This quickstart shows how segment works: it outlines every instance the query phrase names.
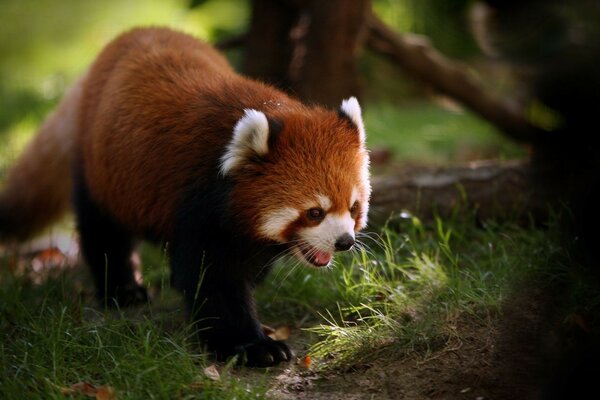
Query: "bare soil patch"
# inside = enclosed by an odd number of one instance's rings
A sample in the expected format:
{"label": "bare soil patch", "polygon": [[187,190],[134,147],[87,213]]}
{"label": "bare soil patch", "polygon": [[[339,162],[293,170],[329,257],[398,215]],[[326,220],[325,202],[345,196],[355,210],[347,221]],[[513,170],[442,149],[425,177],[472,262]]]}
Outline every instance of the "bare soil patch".
{"label": "bare soil patch", "polygon": [[597,373],[598,367],[587,363],[587,357],[579,357],[580,354],[595,354],[592,348],[587,347],[590,337],[585,340],[573,340],[573,336],[588,336],[582,327],[585,322],[584,317],[563,316],[560,311],[561,296],[557,297],[558,288],[542,288],[525,285],[514,292],[499,315],[461,315],[451,326],[453,332],[445,345],[425,356],[419,354],[395,358],[391,356],[378,359],[368,365],[354,366],[345,371],[322,373],[314,373],[295,366],[277,371],[273,377],[273,388],[269,393],[274,399],[338,399],[351,400],[374,399],[402,399],[411,400],[434,399],[460,400],[511,399],[544,399],[577,398],[578,394],[585,393],[593,381],[587,377]]}

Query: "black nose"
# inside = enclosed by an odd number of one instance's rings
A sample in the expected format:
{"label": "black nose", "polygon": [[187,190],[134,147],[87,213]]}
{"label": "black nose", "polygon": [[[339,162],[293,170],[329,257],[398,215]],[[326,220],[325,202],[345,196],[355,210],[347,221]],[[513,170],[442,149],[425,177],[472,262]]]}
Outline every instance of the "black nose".
{"label": "black nose", "polygon": [[339,251],[344,251],[348,250],[353,246],[355,241],[352,235],[345,233],[336,240],[335,245],[335,249]]}

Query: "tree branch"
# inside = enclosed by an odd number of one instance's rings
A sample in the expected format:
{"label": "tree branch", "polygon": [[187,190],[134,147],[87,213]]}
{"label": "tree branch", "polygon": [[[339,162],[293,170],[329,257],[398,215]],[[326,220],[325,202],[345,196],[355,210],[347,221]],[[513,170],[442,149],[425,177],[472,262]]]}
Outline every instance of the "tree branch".
{"label": "tree branch", "polygon": [[370,48],[386,57],[417,78],[432,85],[438,90],[457,100],[499,128],[509,136],[517,141],[531,143],[539,140],[543,132],[531,125],[523,115],[521,111],[512,109],[506,102],[492,96],[481,87],[472,77],[468,75],[466,66],[447,58],[439,52],[422,36],[411,34],[399,34],[389,27],[375,15],[371,14],[367,22],[369,30],[367,44]]}

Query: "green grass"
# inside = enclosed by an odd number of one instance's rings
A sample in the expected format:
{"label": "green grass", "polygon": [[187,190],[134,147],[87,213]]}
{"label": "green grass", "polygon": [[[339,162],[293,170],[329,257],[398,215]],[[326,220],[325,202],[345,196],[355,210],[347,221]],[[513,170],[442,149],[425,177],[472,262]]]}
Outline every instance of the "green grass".
{"label": "green grass", "polygon": [[414,162],[440,165],[465,160],[494,158],[499,159],[523,158],[527,154],[524,148],[506,139],[495,127],[468,111],[452,111],[430,102],[422,102],[403,104],[386,103],[365,105],[365,122],[368,134],[369,146],[373,148],[382,147],[390,149],[397,159],[407,162]]}
{"label": "green grass", "polygon": [[248,2],[241,0],[210,0],[191,10],[187,0],[164,0],[156,1],[134,0],[129,1],[107,0],[100,2],[85,0],[6,0],[0,2],[0,105],[0,180],[11,162],[21,152],[25,141],[32,136],[44,117],[54,106],[71,83],[84,72],[106,43],[121,33],[136,26],[162,25],[187,32],[209,41],[215,41],[226,35],[239,34],[244,30],[249,20]]}
{"label": "green grass", "polygon": [[500,225],[490,223],[483,228],[476,228],[473,221],[438,221],[427,228],[416,217],[400,220],[401,231],[385,229],[378,240],[366,239],[364,249],[351,257],[343,257],[328,274],[317,271],[295,271],[286,276],[282,272],[276,273],[259,295],[262,302],[261,310],[277,315],[280,320],[298,321],[309,316],[307,330],[315,335],[309,353],[316,359],[318,369],[346,369],[372,361],[383,355],[393,358],[415,353],[423,357],[448,342],[450,336],[455,334],[451,327],[456,319],[467,313],[486,324],[501,311],[501,306],[508,294],[519,282],[542,271],[555,275],[566,272],[565,252],[558,244],[558,233],[556,229],[527,229],[510,224]]}
{"label": "green grass", "polygon": [[[156,314],[151,310],[133,316],[118,312],[101,312],[91,303],[82,299],[77,284],[80,280],[67,273],[36,286],[24,276],[16,277],[9,273],[4,262],[0,274],[0,397],[4,399],[39,399],[62,398],[59,388],[67,388],[78,382],[88,382],[98,386],[107,385],[115,388],[118,398],[145,399],[194,398],[253,399],[263,397],[264,388],[258,387],[249,390],[246,385],[228,375],[229,366],[220,367],[222,377],[221,381],[214,381],[203,375],[203,369],[209,364],[206,357],[190,339],[191,335],[180,315],[163,312]],[[179,328],[169,330],[164,326],[172,323],[173,317],[179,321]]]}
{"label": "green grass", "polygon": [[[315,370],[346,370],[381,357],[396,358],[411,354],[424,357],[443,346],[456,333],[451,329],[455,320],[466,313],[484,321],[499,313],[509,290],[524,277],[542,271],[557,276],[564,272],[564,251],[559,247],[555,230],[490,224],[478,229],[471,221],[437,220],[433,225],[423,225],[416,217],[394,221],[401,231],[385,228],[379,236],[371,233],[363,237],[363,250],[339,258],[329,271],[279,265],[257,295],[260,313],[268,324],[287,324],[301,328],[308,345],[308,349],[295,349],[313,356]],[[163,307],[169,291],[164,254],[146,247],[143,258],[149,268],[147,281],[156,294],[156,305],[136,312],[103,312],[96,307],[82,279],[73,270],[36,284],[25,274],[10,273],[8,259],[0,260],[0,395],[3,399],[32,398],[62,398],[59,389],[80,382],[112,386],[120,398],[263,398],[268,389],[268,374],[258,381],[239,377],[230,366],[219,366],[223,378],[215,383],[201,372],[212,361],[193,343],[177,297],[168,299],[175,306]]]}
{"label": "green grass", "polygon": [[497,315],[507,294],[518,281],[544,267],[554,257],[562,251],[553,240],[549,240],[550,233],[511,226],[488,226],[482,229],[445,223],[438,219],[434,227],[424,230],[419,223],[400,234],[386,230],[384,235],[385,253],[374,259],[365,254],[350,261],[342,276],[341,285],[346,301],[334,311],[327,310],[326,321],[310,329],[322,338],[311,347],[314,355],[327,361],[321,368],[345,368],[370,362],[382,355],[399,357],[415,353],[422,357],[446,344],[455,333],[452,329],[456,320],[466,313],[484,321],[491,315]]}

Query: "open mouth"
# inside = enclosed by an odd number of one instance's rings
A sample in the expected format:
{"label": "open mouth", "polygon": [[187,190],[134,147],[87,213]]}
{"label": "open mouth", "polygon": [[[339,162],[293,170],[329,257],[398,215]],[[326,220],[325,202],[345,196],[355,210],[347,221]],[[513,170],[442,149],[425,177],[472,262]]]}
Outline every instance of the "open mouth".
{"label": "open mouth", "polygon": [[300,250],[304,259],[314,266],[319,267],[327,266],[330,262],[333,256],[332,253],[320,250],[314,247],[301,247]]}

